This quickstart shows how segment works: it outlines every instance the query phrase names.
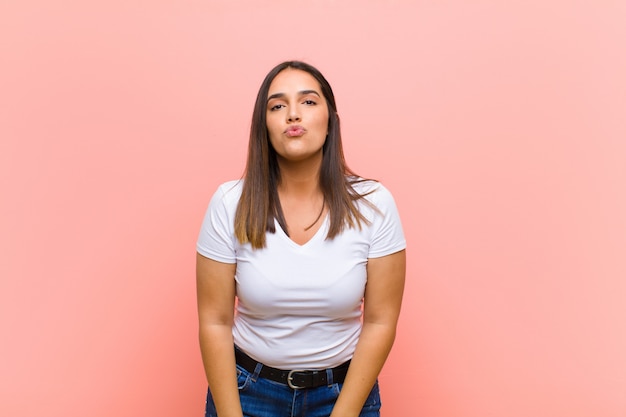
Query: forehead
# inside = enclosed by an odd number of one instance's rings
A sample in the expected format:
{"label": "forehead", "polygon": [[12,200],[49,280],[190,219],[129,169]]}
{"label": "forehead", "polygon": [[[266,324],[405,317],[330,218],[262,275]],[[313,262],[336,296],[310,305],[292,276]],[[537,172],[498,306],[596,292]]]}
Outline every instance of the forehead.
{"label": "forehead", "polygon": [[310,74],[308,72],[297,69],[287,68],[276,75],[269,87],[268,96],[274,94],[279,93],[300,92],[298,91],[312,90],[317,91],[320,95],[322,95],[320,83]]}

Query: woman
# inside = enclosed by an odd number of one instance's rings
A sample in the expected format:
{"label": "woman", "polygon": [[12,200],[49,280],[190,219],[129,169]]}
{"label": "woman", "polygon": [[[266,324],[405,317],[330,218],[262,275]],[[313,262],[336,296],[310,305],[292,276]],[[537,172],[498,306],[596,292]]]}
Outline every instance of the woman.
{"label": "woman", "polygon": [[233,417],[328,416],[379,416],[380,402],[377,378],[392,346],[401,303],[405,272],[405,241],[395,204],[389,192],[377,182],[360,178],[347,167],[343,155],[337,110],[331,87],[319,71],[308,64],[291,60],[276,66],[263,81],[254,106],[246,170],[243,179],[222,184],[212,198],[203,223],[197,245],[197,287],[201,351],[209,386],[205,416]]}

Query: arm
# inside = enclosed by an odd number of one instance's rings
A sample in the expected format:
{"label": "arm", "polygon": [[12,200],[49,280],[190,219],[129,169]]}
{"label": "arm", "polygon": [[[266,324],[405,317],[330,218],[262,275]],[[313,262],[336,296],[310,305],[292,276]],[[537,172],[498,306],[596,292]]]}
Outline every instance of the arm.
{"label": "arm", "polygon": [[363,327],[344,385],[330,417],[357,417],[361,412],[363,405],[375,382],[391,349],[395,336],[397,323],[400,310],[405,278],[406,252],[404,250],[379,258],[372,258],[368,260],[367,271],[367,284],[365,289]]}
{"label": "arm", "polygon": [[236,264],[221,263],[197,254],[196,267],[198,313],[199,317],[199,331],[200,345],[205,371],[219,417],[243,417],[237,384],[232,328],[234,317],[235,289],[235,276]]}

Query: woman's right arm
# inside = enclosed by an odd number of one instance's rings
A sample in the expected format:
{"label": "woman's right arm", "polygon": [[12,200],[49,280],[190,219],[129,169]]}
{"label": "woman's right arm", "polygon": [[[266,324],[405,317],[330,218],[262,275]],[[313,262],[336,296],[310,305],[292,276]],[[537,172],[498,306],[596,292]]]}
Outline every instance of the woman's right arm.
{"label": "woman's right arm", "polygon": [[206,376],[216,408],[219,417],[243,417],[237,385],[237,380],[232,332],[232,328],[234,317],[235,291],[235,277],[236,264],[222,263],[197,254],[196,267],[197,295],[199,322],[199,333],[200,345]]}

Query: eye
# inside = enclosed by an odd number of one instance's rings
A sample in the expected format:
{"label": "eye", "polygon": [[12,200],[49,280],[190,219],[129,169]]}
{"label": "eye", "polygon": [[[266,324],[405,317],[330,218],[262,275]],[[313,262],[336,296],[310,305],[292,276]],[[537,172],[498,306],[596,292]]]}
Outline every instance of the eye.
{"label": "eye", "polygon": [[303,104],[310,105],[315,105],[317,104],[314,100],[308,99],[303,101]]}
{"label": "eye", "polygon": [[269,111],[276,111],[283,107],[286,107],[282,104],[278,104],[271,106],[269,109]]}

